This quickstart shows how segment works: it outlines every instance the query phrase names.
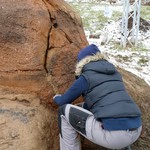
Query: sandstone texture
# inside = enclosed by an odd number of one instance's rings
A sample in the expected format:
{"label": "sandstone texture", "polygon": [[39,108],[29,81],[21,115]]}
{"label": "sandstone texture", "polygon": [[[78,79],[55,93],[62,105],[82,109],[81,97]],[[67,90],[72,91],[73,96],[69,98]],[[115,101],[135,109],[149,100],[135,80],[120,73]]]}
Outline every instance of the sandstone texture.
{"label": "sandstone texture", "polygon": [[[82,21],[80,17],[67,3],[62,0],[0,0],[0,49],[0,112],[0,150],[59,150],[59,144],[57,120],[57,108],[55,108],[52,102],[52,97],[57,93],[64,93],[74,80],[74,74],[75,64],[77,60],[76,57],[79,50],[89,44],[88,43],[83,30]],[[133,75],[128,72],[121,70],[128,89],[131,94],[140,106],[143,112],[144,126],[143,133],[140,140],[132,146],[136,149],[142,150],[142,146],[150,148],[146,140],[150,140],[150,123],[146,120],[150,117],[148,111],[149,102],[148,99],[150,97],[149,92],[149,86],[142,80]],[[83,144],[83,149],[96,149],[104,149],[84,139]]]}
{"label": "sandstone texture", "polygon": [[76,57],[78,50],[88,44],[82,27],[82,22],[80,16],[72,10],[70,6],[63,1],[59,0],[52,0],[48,1],[44,0],[7,0],[9,1],[1,0],[0,3],[0,58],[1,61],[0,66],[0,132],[1,130],[0,139],[0,150],[41,150],[58,149],[58,143],[57,110],[52,107],[52,98],[56,92],[63,93],[74,78],[74,65],[76,61]]}
{"label": "sandstone texture", "polygon": [[35,150],[39,149],[44,150],[50,149],[50,135],[46,134],[51,132],[50,125],[50,118],[51,120],[53,115],[51,112],[51,119],[48,110],[45,109],[40,103],[39,99],[38,99],[33,95],[24,95],[20,94],[16,95],[12,95],[8,94],[9,95],[0,95],[0,132],[1,130],[0,139],[0,150]]}
{"label": "sandstone texture", "polygon": [[[0,2],[1,6],[0,13],[1,13],[0,20],[0,57],[1,61],[0,66],[0,87],[6,87],[6,86],[15,92],[29,93],[34,92],[38,93],[40,97],[42,91],[44,90],[46,98],[53,94],[50,86],[48,83],[49,77],[47,76],[55,77],[54,84],[58,85],[58,87],[64,85],[64,83],[68,84],[68,82],[74,73],[74,64],[76,60],[76,54],[78,50],[86,45],[87,43],[84,32],[82,28],[82,23],[80,17],[75,13],[71,9],[69,5],[62,1],[54,0],[49,1],[39,0],[9,0],[7,1],[3,0]],[[64,78],[60,79],[63,73]],[[42,94],[43,100],[44,98]]]}

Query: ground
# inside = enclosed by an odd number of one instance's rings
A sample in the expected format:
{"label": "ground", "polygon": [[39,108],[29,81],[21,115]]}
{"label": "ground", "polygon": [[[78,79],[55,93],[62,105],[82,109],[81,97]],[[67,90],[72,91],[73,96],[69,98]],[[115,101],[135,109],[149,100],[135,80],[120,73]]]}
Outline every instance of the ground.
{"label": "ground", "polygon": [[[121,33],[120,32],[121,24],[122,10],[123,12],[122,6],[123,5],[119,4],[108,5],[108,3],[80,3],[74,2],[69,4],[80,13],[81,17],[82,17],[85,33],[89,42],[89,43],[93,43],[97,45],[103,53],[104,53],[108,56],[109,60],[115,64],[115,65],[125,69],[137,75],[142,78],[150,85],[150,80],[149,76],[150,72],[150,6],[141,5],[141,11],[140,28],[138,36],[138,46],[127,44],[127,48],[123,48],[120,44]],[[105,11],[106,7],[110,7],[109,8],[112,12],[112,13],[111,17],[106,17],[105,15]],[[131,24],[131,20],[129,20],[129,25]]]}

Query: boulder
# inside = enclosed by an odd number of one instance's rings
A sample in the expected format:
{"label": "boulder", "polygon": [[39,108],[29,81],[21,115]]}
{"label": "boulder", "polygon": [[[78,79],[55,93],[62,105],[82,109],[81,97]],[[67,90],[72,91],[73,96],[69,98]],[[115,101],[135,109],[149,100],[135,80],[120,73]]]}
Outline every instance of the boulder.
{"label": "boulder", "polygon": [[[1,130],[0,139],[0,150],[49,150],[52,143],[50,133],[52,133],[52,129],[51,127],[52,125],[51,120],[55,120],[54,118],[55,114],[51,111],[51,114],[41,104],[40,106],[40,99],[38,99],[35,95],[25,94],[26,95],[20,94],[5,94],[5,96],[1,90],[0,97],[0,132]],[[53,125],[53,128],[55,128],[55,125]]]}
{"label": "boulder", "polygon": [[[88,43],[83,29],[81,17],[65,2],[61,0],[11,0],[1,0],[0,3],[0,60],[0,114],[0,150],[59,150],[59,142],[57,120],[57,108],[53,107],[52,98],[56,93],[64,93],[74,80],[74,72],[77,54],[79,50],[89,44]],[[121,71],[128,90],[139,105],[143,113],[143,118],[144,124],[142,136],[133,146],[136,149],[140,149],[149,147],[149,143],[150,125],[148,120],[149,118],[149,87],[143,80],[128,72],[121,69]],[[83,139],[82,143],[83,149],[105,149]],[[82,99],[77,100],[81,101]]]}
{"label": "boulder", "polygon": [[60,0],[35,0],[37,1],[29,0],[7,0],[9,1],[1,0],[0,3],[0,60],[1,60],[0,67],[0,128],[1,132],[0,137],[0,150],[40,150],[59,149],[59,145],[57,121],[57,109],[52,108],[52,98],[56,92],[62,93],[71,83],[74,78],[74,65],[76,61],[76,57],[78,50],[82,48],[88,44],[84,33],[80,16],[75,12],[72,9],[68,4]]}
{"label": "boulder", "polygon": [[6,87],[12,91],[22,93],[37,93],[40,98],[44,102],[48,100],[50,102],[52,95],[54,95],[53,89],[49,81],[50,77],[52,77],[53,82],[59,88],[59,92],[63,91],[65,86],[74,78],[74,64],[76,61],[76,55],[79,49],[83,48],[84,46],[88,44],[82,27],[82,22],[80,16],[72,10],[72,9],[68,4],[63,1],[59,0],[38,0],[34,1],[30,0],[24,0],[20,1],[16,0],[7,0],[9,1],[2,0],[0,3],[1,7],[0,12],[1,13],[0,18],[0,61],[1,59],[0,68],[0,88],[5,88]]}

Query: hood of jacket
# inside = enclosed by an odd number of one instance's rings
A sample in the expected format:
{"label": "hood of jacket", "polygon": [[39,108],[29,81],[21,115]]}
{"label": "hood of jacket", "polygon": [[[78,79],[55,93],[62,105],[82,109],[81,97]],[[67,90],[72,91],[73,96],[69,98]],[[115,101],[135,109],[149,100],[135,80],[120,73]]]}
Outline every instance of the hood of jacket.
{"label": "hood of jacket", "polygon": [[76,76],[80,76],[83,71],[91,70],[92,72],[92,70],[100,73],[107,74],[114,74],[116,71],[116,69],[114,65],[108,62],[105,56],[99,52],[95,54],[96,55],[86,57],[77,63],[75,72]]}
{"label": "hood of jacket", "polygon": [[79,51],[78,56],[77,60],[78,58],[78,62],[82,60],[83,59],[88,56],[92,56],[96,54],[96,53],[101,51],[99,49],[95,44],[91,44],[87,46]]}

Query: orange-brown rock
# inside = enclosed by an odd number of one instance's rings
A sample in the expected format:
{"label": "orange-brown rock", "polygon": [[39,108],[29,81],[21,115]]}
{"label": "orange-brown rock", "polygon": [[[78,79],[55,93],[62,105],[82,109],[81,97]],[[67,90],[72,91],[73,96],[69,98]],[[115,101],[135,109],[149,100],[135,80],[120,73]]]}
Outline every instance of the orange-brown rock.
{"label": "orange-brown rock", "polygon": [[1,130],[0,139],[0,150],[41,150],[46,150],[50,149],[50,143],[52,142],[50,139],[50,134],[46,134],[48,133],[52,133],[52,127],[51,129],[50,119],[54,120],[54,114],[52,110],[50,115],[48,110],[46,110],[41,104],[40,106],[40,101],[35,95],[25,94],[27,95],[19,94],[7,94],[3,95],[3,92],[0,92],[0,132]]}
{"label": "orange-brown rock", "polygon": [[64,91],[62,85],[68,85],[73,78],[74,74],[74,64],[76,61],[76,54],[79,49],[87,45],[87,41],[83,30],[82,25],[81,19],[78,14],[74,12],[68,4],[63,1],[59,0],[50,0],[52,1],[40,0],[33,1],[31,0],[24,0],[20,1],[16,0],[7,0],[9,1],[2,0],[0,3],[1,7],[0,12],[1,13],[0,20],[0,61],[1,59],[0,68],[0,86],[3,88],[7,87],[15,92],[28,93],[34,92],[38,94],[41,99],[46,100],[51,98],[54,93],[50,83],[49,85],[49,76],[51,77],[55,85],[58,86],[60,92]]}
{"label": "orange-brown rock", "polygon": [[58,149],[58,143],[57,110],[52,107],[52,98],[56,92],[64,92],[74,78],[74,65],[76,61],[76,55],[79,49],[83,48],[84,46],[88,44],[83,30],[80,16],[72,10],[68,4],[60,0],[53,0],[49,1],[43,0],[7,0],[9,1],[1,0],[0,3],[0,60],[1,60],[0,67],[0,132],[1,130],[0,139],[0,150],[47,150]]}
{"label": "orange-brown rock", "polygon": [[[55,93],[62,93],[67,89],[74,79],[74,71],[76,60],[76,56],[79,50],[88,44],[84,33],[80,16],[75,12],[72,9],[67,3],[62,0],[1,0],[0,3],[0,49],[0,112],[0,150],[58,150],[59,148],[58,130],[57,123],[57,109],[53,107],[52,98]],[[134,75],[122,70],[125,82],[131,95],[134,97],[145,115],[143,115],[144,123],[144,129],[141,139],[134,145],[135,149],[139,149],[142,150],[143,144],[145,148],[149,146],[144,139],[149,140],[150,126],[147,120],[149,117],[149,108],[148,110],[149,103],[148,99],[150,96],[148,92],[150,87],[140,79],[135,76]],[[104,149],[85,140],[83,144],[83,149]]]}

